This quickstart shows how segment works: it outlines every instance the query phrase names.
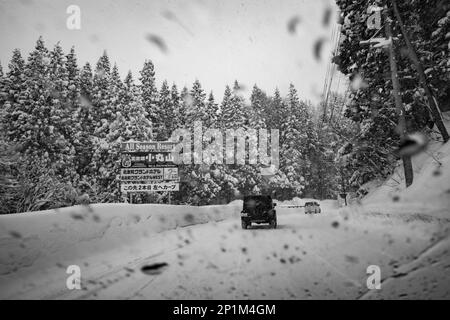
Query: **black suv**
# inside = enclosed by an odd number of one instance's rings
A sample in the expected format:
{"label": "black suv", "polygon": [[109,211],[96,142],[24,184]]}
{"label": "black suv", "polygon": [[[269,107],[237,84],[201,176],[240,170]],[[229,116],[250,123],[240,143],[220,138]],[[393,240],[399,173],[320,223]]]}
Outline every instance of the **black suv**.
{"label": "black suv", "polygon": [[276,228],[277,224],[277,220],[275,208],[276,204],[272,200],[271,196],[262,196],[245,196],[243,203],[243,209],[241,212],[241,218],[242,228],[245,229],[253,223],[261,224],[262,223],[269,223],[272,228]]}

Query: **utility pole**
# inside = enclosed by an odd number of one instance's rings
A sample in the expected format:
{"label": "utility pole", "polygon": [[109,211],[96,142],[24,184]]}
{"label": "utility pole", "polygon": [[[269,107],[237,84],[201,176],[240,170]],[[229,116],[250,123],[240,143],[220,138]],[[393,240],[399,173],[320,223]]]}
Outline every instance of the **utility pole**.
{"label": "utility pole", "polygon": [[[395,103],[396,109],[399,117],[398,124],[398,130],[401,139],[404,139],[407,133],[407,127],[405,115],[405,111],[400,94],[400,82],[399,84],[397,65],[395,55],[394,42],[392,34],[391,23],[391,19],[388,14],[387,7],[384,11],[385,23],[385,28],[386,36],[389,42],[388,46],[391,75],[393,87],[393,92]],[[404,155],[402,159],[404,171],[406,187],[410,186],[413,181],[413,171],[412,164],[410,156]]]}
{"label": "utility pole", "polygon": [[427,83],[427,80],[423,69],[419,59],[413,46],[408,36],[399,12],[397,5],[396,0],[391,0],[396,18],[398,22],[408,50],[409,56],[414,65],[415,66],[419,76],[419,80],[425,92],[428,102],[431,115],[437,127],[441,134],[445,143],[449,140],[449,135],[443,122],[440,110],[435,100]]}

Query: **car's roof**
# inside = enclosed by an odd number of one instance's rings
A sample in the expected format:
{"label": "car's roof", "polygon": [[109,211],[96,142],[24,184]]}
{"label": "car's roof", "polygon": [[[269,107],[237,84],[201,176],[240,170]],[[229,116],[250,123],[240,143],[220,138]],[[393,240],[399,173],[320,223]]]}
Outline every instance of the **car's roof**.
{"label": "car's roof", "polygon": [[253,200],[261,200],[266,201],[271,200],[271,197],[270,196],[262,195],[249,195],[251,196],[246,196],[244,197],[244,201]]}

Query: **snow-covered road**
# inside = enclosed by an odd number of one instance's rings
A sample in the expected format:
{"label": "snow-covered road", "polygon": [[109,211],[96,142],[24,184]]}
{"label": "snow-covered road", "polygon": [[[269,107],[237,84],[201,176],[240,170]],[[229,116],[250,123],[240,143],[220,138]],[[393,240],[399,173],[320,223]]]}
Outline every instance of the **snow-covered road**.
{"label": "snow-covered road", "polygon": [[[302,208],[297,209],[279,208],[278,228],[274,230],[262,225],[243,231],[237,218],[185,227],[153,234],[129,245],[106,251],[78,261],[54,261],[55,265],[27,276],[26,270],[18,275],[10,274],[1,277],[1,298],[74,299],[299,299],[316,298],[320,299],[391,298],[450,298],[450,243],[447,237],[447,223],[440,221],[409,221],[381,216],[342,216],[334,209],[329,209],[318,215],[305,215]],[[66,286],[66,269],[69,264],[78,264],[81,269],[82,289],[69,291]],[[382,282],[380,290],[369,290],[366,285],[368,265],[380,266]],[[162,264],[160,268],[150,269],[156,264]]]}

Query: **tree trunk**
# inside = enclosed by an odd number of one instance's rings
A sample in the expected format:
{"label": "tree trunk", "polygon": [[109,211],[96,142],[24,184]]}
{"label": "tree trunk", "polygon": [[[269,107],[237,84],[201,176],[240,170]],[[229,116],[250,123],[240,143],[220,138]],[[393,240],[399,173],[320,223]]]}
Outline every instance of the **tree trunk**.
{"label": "tree trunk", "polygon": [[[389,46],[389,57],[390,63],[391,75],[393,86],[393,91],[396,108],[399,118],[398,123],[398,127],[401,139],[404,139],[407,133],[407,129],[405,115],[405,111],[400,94],[400,84],[398,78],[398,74],[396,61],[395,54],[394,45],[391,27],[391,20],[386,11],[385,14],[385,29],[387,38],[392,40]],[[403,156],[402,159],[404,171],[406,187],[408,187],[412,184],[413,180],[413,170],[410,156]]]}
{"label": "tree trunk", "polygon": [[426,77],[419,59],[413,46],[410,41],[403,23],[395,0],[391,0],[396,18],[397,18],[399,25],[409,52],[409,56],[411,60],[415,66],[418,73],[420,82],[422,86],[425,91],[429,105],[429,109],[432,117],[445,142],[449,141],[449,135],[445,126],[442,119],[441,113],[434,98],[428,85]]}

